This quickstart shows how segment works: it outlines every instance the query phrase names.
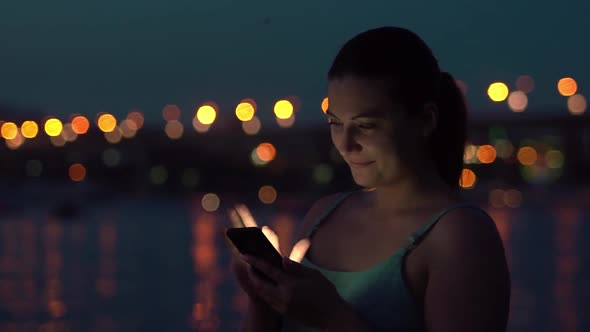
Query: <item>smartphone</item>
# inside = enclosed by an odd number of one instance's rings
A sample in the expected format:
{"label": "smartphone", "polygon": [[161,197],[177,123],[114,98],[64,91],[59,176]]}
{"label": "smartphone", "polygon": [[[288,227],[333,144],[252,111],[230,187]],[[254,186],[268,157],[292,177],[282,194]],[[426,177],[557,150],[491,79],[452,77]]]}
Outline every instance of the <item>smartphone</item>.
{"label": "smartphone", "polygon": [[230,228],[225,231],[228,237],[239,251],[243,254],[258,257],[265,260],[274,266],[282,269],[282,256],[274,247],[264,234],[260,228],[256,227],[240,227],[236,228]]}

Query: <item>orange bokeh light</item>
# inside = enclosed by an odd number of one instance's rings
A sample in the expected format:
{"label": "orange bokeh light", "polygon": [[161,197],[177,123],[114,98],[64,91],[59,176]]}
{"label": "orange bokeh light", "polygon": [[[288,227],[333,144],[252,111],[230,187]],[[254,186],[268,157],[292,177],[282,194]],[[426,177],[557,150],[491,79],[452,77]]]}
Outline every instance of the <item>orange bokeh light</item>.
{"label": "orange bokeh light", "polygon": [[577,84],[575,80],[570,77],[566,77],[559,80],[557,86],[559,93],[563,96],[570,96],[574,95],[577,91]]}
{"label": "orange bokeh light", "polygon": [[326,113],[328,111],[329,107],[329,101],[328,97],[325,97],[322,102],[321,104],[321,108],[324,113]]}
{"label": "orange bokeh light", "polygon": [[264,162],[269,162],[275,159],[276,155],[276,150],[274,146],[270,143],[261,143],[256,149],[256,154],[259,159]]}
{"label": "orange bokeh light", "polygon": [[16,124],[12,122],[6,122],[2,124],[0,131],[3,138],[8,140],[13,139],[17,136],[18,132],[18,128]]}
{"label": "orange bokeh light", "polygon": [[488,164],[494,162],[496,158],[496,151],[494,147],[490,145],[481,145],[477,150],[477,157],[480,162],[484,164]]}
{"label": "orange bokeh light", "polygon": [[523,147],[522,147],[518,150],[517,157],[518,161],[523,165],[531,165],[535,163],[538,157],[535,149],[531,147],[527,146]]}
{"label": "orange bokeh light", "polygon": [[78,163],[71,165],[68,172],[69,176],[72,181],[79,182],[85,179],[86,175],[86,168],[81,164]]}
{"label": "orange bokeh light", "polygon": [[465,189],[469,189],[474,187],[477,178],[475,173],[472,170],[468,169],[463,169],[462,172],[460,182],[460,186]]}
{"label": "orange bokeh light", "polygon": [[73,132],[77,134],[86,134],[88,131],[90,126],[90,122],[89,121],[86,117],[82,116],[77,116],[72,119],[71,124]]}

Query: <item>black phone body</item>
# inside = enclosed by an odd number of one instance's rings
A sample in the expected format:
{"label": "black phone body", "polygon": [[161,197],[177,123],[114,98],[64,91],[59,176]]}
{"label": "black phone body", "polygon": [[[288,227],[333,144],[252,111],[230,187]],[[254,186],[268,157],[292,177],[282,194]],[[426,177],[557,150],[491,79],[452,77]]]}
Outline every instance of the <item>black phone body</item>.
{"label": "black phone body", "polygon": [[282,269],[282,257],[263,233],[261,229],[257,227],[240,227],[236,228],[229,228],[225,231],[228,237],[239,251],[241,254],[254,256],[265,260],[274,266]]}

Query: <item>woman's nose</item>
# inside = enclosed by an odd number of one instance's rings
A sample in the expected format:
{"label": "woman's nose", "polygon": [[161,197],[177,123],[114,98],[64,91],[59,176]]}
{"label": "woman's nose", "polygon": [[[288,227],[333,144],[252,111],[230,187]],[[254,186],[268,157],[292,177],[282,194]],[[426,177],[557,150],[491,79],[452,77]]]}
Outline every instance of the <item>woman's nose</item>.
{"label": "woman's nose", "polygon": [[353,129],[344,129],[339,137],[338,148],[341,152],[349,152],[356,151],[360,150],[361,146],[360,145],[357,141],[355,137],[355,134]]}

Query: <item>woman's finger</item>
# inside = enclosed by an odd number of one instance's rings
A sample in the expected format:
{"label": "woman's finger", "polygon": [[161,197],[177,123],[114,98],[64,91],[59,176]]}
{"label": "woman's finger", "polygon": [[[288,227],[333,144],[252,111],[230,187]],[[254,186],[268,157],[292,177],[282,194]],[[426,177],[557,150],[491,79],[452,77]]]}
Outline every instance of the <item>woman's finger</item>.
{"label": "woman's finger", "polygon": [[289,259],[298,263],[302,261],[306,254],[309,248],[311,243],[309,239],[305,238],[297,242],[294,246],[289,256]]}
{"label": "woman's finger", "polygon": [[228,210],[228,215],[230,219],[231,223],[234,228],[240,228],[245,227],[245,226],[236,209],[232,208],[231,208],[229,209]]}
{"label": "woman's finger", "polygon": [[277,252],[281,253],[280,248],[278,235],[271,229],[267,226],[263,226],[261,230],[262,230],[263,234],[266,236],[269,241],[277,251]]}
{"label": "woman's finger", "polygon": [[244,227],[258,227],[258,225],[250,212],[250,211],[244,204],[240,204],[235,206],[235,210],[236,210],[243,223]]}

